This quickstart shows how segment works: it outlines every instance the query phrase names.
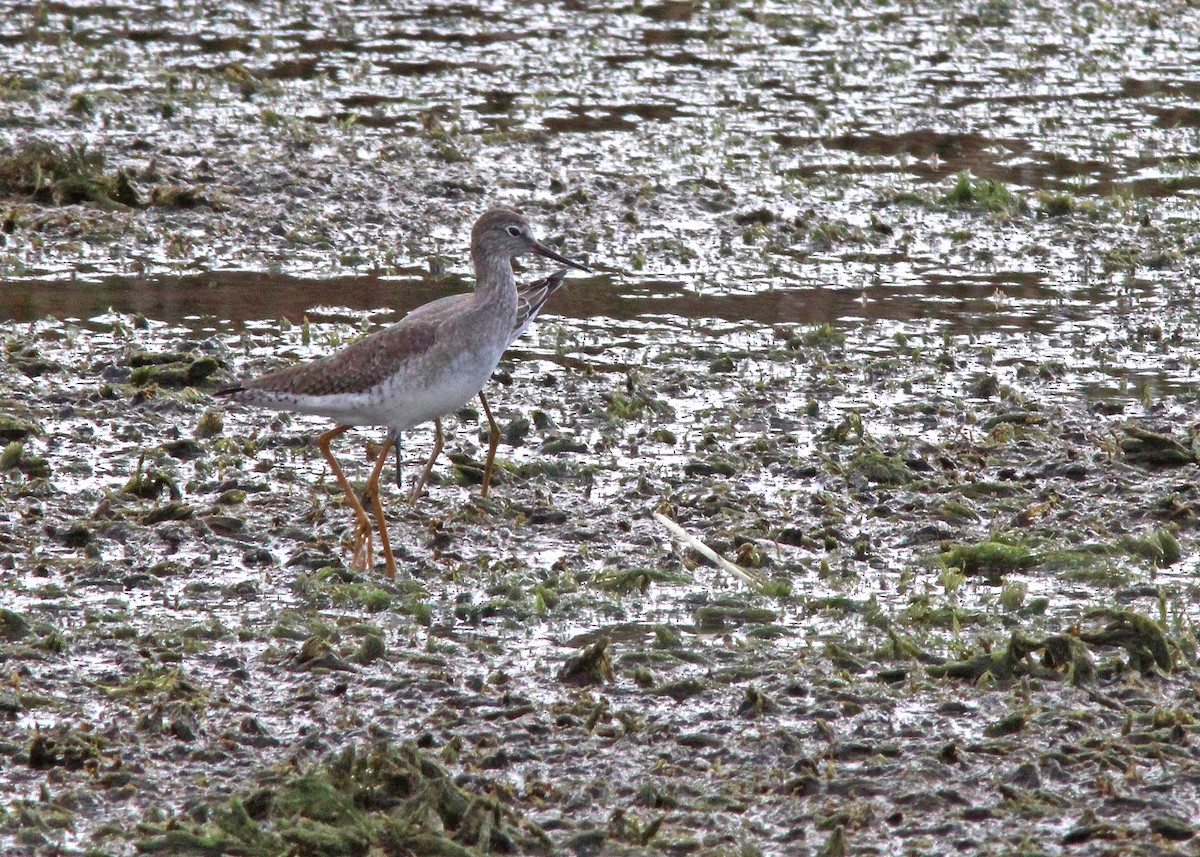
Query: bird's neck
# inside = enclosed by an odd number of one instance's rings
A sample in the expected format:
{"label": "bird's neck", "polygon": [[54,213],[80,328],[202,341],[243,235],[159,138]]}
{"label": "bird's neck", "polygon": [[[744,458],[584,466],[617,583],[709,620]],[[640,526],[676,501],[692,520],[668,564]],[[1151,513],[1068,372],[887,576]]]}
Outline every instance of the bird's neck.
{"label": "bird's neck", "polygon": [[506,256],[472,252],[476,278],[476,297],[482,302],[494,301],[497,294],[511,293],[515,295],[515,281],[510,258]]}

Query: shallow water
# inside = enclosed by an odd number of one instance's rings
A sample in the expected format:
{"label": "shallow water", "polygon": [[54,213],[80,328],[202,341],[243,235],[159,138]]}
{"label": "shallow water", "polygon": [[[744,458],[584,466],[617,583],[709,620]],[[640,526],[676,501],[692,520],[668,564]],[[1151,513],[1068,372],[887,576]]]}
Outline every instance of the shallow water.
{"label": "shallow water", "polygon": [[[464,227],[490,198],[544,207],[559,237],[567,221],[585,227],[585,249],[622,295],[663,284],[699,296],[783,292],[782,306],[738,311],[798,321],[799,305],[876,294],[894,319],[931,312],[908,301],[954,302],[996,292],[1013,299],[1091,296],[1103,254],[1124,240],[1146,246],[1134,218],[1103,216],[1094,224],[1040,217],[1036,191],[1067,192],[1079,205],[1106,208],[1154,201],[1153,230],[1184,221],[1195,200],[1198,122],[1179,104],[1196,88],[1189,80],[1200,24],[1194,11],[1133,4],[1102,12],[1048,3],[883,10],[871,5],[801,11],[786,5],[509,10],[463,4],[444,14],[422,4],[327,8],[232,6],[194,21],[168,7],[138,8],[147,26],[132,28],[118,7],[39,7],[6,16],[11,142],[36,136],[102,144],[112,167],[128,165],[152,184],[183,183],[209,196],[217,211],[114,213],[65,242],[37,245],[16,229],[6,259],[14,273],[88,279],[226,269],[326,278],[349,270],[409,268],[435,252],[461,271]],[[983,219],[935,206],[888,204],[900,192],[938,201],[960,171],[1003,182],[1029,205],[1032,217]],[[90,98],[91,112],[54,114],[76,96]],[[115,233],[92,254],[88,229]],[[89,82],[91,64],[115,71]],[[1141,281],[1175,277],[1170,269]]]}

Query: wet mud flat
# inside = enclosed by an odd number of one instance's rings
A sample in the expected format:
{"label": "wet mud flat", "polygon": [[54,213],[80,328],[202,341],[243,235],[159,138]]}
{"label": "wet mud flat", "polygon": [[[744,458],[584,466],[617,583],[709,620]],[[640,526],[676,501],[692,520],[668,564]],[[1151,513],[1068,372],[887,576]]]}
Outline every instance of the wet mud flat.
{"label": "wet mud flat", "polygon": [[[1186,5],[932,4],[905,10],[677,3],[625,6],[285,6],[279,18],[237,3],[196,18],[169,6],[10,5],[0,17],[0,236],[0,662],[0,845],[9,854],[485,854],[1197,853],[1197,350],[1196,59],[1200,17]],[[469,286],[463,250],[470,221],[496,201],[522,205],[543,235],[600,271],[573,281],[503,364],[489,393],[502,424],[501,475],[486,502],[478,497],[485,424],[472,405],[450,420],[449,456],[415,509],[386,494],[401,575],[347,567],[351,518],[312,443],[324,422],[223,406],[210,397],[217,384],[327,352],[428,299]],[[363,483],[375,432],[357,431],[338,448],[352,480]],[[404,440],[407,478],[431,445],[424,428]],[[711,564],[699,542],[738,568]]]}
{"label": "wet mud flat", "polygon": [[[1194,611],[1195,449],[1175,428],[1186,394],[1141,403],[1078,397],[1079,376],[1031,357],[1049,347],[1043,334],[1011,334],[982,341],[916,326],[859,328],[726,326],[716,350],[701,327],[645,330],[587,355],[597,323],[548,320],[503,369],[492,399],[502,424],[501,476],[487,502],[477,498],[486,422],[471,407],[461,411],[434,484],[413,510],[393,491],[387,503],[402,573],[395,581],[344,562],[352,520],[312,444],[321,422],[220,407],[206,394],[218,380],[320,352],[362,330],[346,320],[260,331],[192,330],[114,314],[84,322],[10,326],[6,333],[3,557],[5,693],[5,839],[16,854],[67,851],[199,853],[384,852],[791,853],[868,849],[1158,853],[1192,846],[1198,791]],[[651,517],[658,511],[745,569],[747,584],[706,561]],[[365,481],[370,432],[341,449],[352,480]],[[409,476],[432,438],[418,430],[406,443]],[[1153,347],[1182,357],[1198,344],[1182,334]],[[1107,333],[1073,345],[1097,358]]]}

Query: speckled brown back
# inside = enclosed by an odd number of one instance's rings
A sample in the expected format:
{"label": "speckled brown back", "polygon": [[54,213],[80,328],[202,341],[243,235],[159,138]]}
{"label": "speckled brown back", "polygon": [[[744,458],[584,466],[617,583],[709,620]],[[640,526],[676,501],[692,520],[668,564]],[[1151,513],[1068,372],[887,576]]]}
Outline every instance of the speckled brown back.
{"label": "speckled brown back", "polygon": [[417,357],[430,349],[435,341],[436,328],[442,323],[440,318],[403,320],[398,324],[364,338],[329,356],[283,369],[218,390],[216,394],[236,396],[252,391],[310,396],[323,396],[363,392],[376,386],[395,373],[406,360]]}

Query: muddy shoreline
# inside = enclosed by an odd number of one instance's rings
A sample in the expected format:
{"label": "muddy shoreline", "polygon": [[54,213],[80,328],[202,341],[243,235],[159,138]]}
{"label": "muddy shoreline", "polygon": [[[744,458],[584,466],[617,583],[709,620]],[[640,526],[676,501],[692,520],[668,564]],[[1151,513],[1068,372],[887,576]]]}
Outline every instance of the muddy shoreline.
{"label": "muddy shoreline", "polygon": [[[225,6],[201,18],[171,7],[9,6],[0,17],[0,348],[0,743],[0,850],[13,854],[816,854],[881,853],[1196,854],[1200,787],[1196,623],[1198,257],[1194,66],[1200,19],[1187,5],[950,4],[891,11],[677,3],[625,7],[353,6]],[[478,212],[495,202],[522,206],[550,243],[598,272],[576,278],[504,360],[488,392],[502,427],[499,477],[486,502],[477,495],[487,424],[473,406],[448,419],[448,453],[414,509],[389,482],[385,502],[401,575],[347,564],[352,519],[312,443],[324,422],[224,405],[210,395],[224,382],[327,353],[427,300],[470,288],[466,234]],[[337,450],[359,485],[378,432],[357,430]],[[403,439],[409,479],[432,442],[426,427]],[[738,578],[697,552],[693,538],[745,570]]]}

